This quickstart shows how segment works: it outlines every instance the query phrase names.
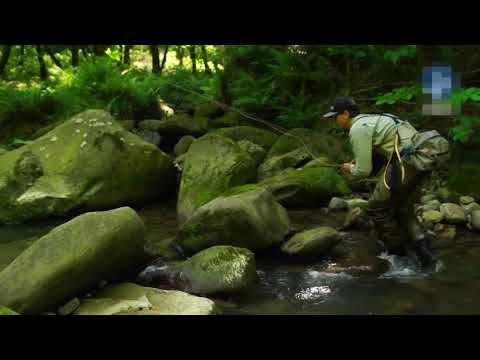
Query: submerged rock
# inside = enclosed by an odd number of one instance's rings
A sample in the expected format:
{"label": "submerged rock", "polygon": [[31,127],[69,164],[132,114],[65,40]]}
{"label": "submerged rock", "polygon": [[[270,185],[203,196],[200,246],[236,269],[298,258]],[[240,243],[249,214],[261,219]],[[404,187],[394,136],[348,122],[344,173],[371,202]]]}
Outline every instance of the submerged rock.
{"label": "submerged rock", "polygon": [[200,207],[181,227],[174,241],[188,253],[195,253],[216,245],[230,245],[255,250],[265,249],[273,244],[282,242],[289,229],[290,221],[286,211],[274,198],[268,189],[261,188],[245,192],[231,196],[221,196]]}
{"label": "submerged rock", "polygon": [[216,313],[215,303],[208,299],[173,290],[163,290],[152,288],[139,286],[132,283],[124,283],[110,286],[97,293],[94,298],[82,300],[82,304],[75,313],[75,315],[210,315]]}
{"label": "submerged rock", "polygon": [[132,209],[125,207],[109,211],[87,213],[57,227],[31,245],[0,273],[0,303],[22,313],[38,313],[55,309],[70,299],[95,286],[101,280],[111,280],[136,268],[144,259],[144,240],[145,228],[141,219]]}
{"label": "submerged rock", "polygon": [[155,146],[142,140],[137,136],[121,128],[106,111],[89,110],[77,115],[31,143],[0,157],[0,222],[21,222],[56,215],[63,215],[76,211],[100,210],[150,201],[164,194],[175,185],[175,173],[172,160]]}

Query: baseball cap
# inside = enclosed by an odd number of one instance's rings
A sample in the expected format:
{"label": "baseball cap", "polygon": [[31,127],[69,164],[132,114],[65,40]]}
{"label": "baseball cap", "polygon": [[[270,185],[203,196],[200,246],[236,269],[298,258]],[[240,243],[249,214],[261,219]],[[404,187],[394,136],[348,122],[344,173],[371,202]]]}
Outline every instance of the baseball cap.
{"label": "baseball cap", "polygon": [[326,113],[323,117],[326,118],[333,117],[331,116],[336,116],[337,114],[346,110],[358,110],[358,107],[353,98],[349,97],[345,97],[343,96],[341,97],[336,97],[333,102],[332,106],[330,108],[330,112]]}

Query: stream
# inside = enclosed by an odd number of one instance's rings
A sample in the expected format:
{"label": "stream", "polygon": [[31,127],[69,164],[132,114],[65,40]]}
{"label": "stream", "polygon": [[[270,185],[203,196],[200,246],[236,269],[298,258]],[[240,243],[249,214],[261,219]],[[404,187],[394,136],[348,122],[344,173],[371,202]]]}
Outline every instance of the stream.
{"label": "stream", "polygon": [[[382,271],[369,269],[361,266],[342,266],[332,261],[324,260],[306,263],[286,261],[275,254],[256,256],[258,283],[244,293],[233,295],[229,298],[216,299],[223,314],[313,315],[382,314],[400,315],[417,314],[436,314],[447,315],[480,314],[480,235],[458,229],[455,245],[438,251],[441,262],[435,271],[428,273],[421,272],[415,263],[408,258],[380,253],[377,260],[383,264]],[[4,268],[37,239],[66,220],[57,219],[19,225],[0,225],[0,271]],[[147,225],[147,249],[151,254],[160,255],[170,253],[165,242],[175,234],[177,226],[174,201],[165,203],[152,205],[136,209]],[[299,227],[324,225],[311,219],[322,218],[313,210],[289,211],[293,225]],[[355,233],[351,236],[369,236],[365,233]]]}

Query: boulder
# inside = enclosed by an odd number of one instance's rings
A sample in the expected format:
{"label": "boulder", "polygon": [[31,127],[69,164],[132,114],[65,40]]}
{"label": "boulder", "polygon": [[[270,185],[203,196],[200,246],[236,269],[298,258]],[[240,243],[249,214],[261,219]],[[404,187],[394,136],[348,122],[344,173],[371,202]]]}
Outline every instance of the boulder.
{"label": "boulder", "polygon": [[57,227],[31,245],[0,273],[0,303],[22,313],[38,313],[55,309],[88,289],[93,287],[101,280],[112,280],[119,276],[133,270],[144,261],[144,242],[145,228],[141,218],[130,208],[125,207],[109,211],[85,213]]}
{"label": "boulder", "polygon": [[301,232],[296,234],[284,244],[282,246],[282,251],[290,255],[293,255],[305,257],[316,257],[325,255],[330,249],[341,241],[341,237],[339,232],[333,228],[326,226],[320,227]]}
{"label": "boulder", "polygon": [[356,198],[352,199],[346,200],[349,208],[349,209],[358,208],[356,207],[364,209],[368,208],[369,204],[368,200],[363,199],[359,198]]}
{"label": "boulder", "polygon": [[467,215],[472,213],[472,212],[476,210],[480,210],[480,206],[478,203],[474,202],[473,202],[466,205],[461,204],[462,209],[464,210]]}
{"label": "boulder", "polygon": [[8,150],[4,149],[5,148],[0,148],[0,156],[4,155],[4,154],[8,153]]}
{"label": "boulder", "polygon": [[69,315],[73,313],[80,305],[81,304],[79,299],[77,298],[75,298],[73,299],[58,309],[58,314],[61,315]]}
{"label": "boulder", "polygon": [[434,200],[435,200],[439,201],[436,199],[436,195],[432,194],[429,194],[425,195],[420,198],[420,202],[423,204],[426,204]]}
{"label": "boulder", "polygon": [[175,156],[177,157],[186,153],[191,145],[195,140],[195,137],[194,137],[190,135],[186,135],[181,138],[175,146],[174,149]]}
{"label": "boulder", "polygon": [[441,212],[433,210],[431,210],[423,213],[422,216],[423,220],[428,223],[435,224],[440,222],[443,220],[444,216]]}
{"label": "boulder", "polygon": [[195,253],[216,245],[230,245],[255,250],[265,249],[274,244],[282,242],[289,230],[290,222],[287,212],[281,205],[277,203],[268,189],[261,188],[227,197],[221,196],[200,207],[183,225],[177,234],[175,241],[186,253]]}
{"label": "boulder", "polygon": [[271,157],[265,160],[258,168],[257,173],[257,178],[259,182],[267,178],[277,175],[281,173],[287,169],[294,168],[300,168],[311,160],[312,158],[311,154],[304,148],[299,148],[293,151],[277,156]]}
{"label": "boulder", "polygon": [[219,293],[229,293],[242,291],[250,287],[256,280],[256,271],[254,254],[250,250],[231,246],[213,246],[196,254],[187,260],[179,263],[169,264],[160,263],[150,265],[139,275],[138,279],[141,284],[147,286],[154,286],[159,284],[161,287],[166,286],[192,294],[205,295]]}
{"label": "boulder", "polygon": [[194,141],[185,157],[177,204],[177,211],[179,222],[181,223],[187,220],[193,214],[196,209],[212,200],[228,189],[235,186],[246,184],[255,178],[256,168],[256,161],[234,141],[225,137],[212,134],[208,134]]}
{"label": "boulder", "polygon": [[454,224],[467,222],[466,221],[466,216],[465,212],[459,205],[452,203],[445,203],[440,206],[440,211],[444,216],[446,222]]}
{"label": "boulder", "polygon": [[341,211],[348,210],[349,206],[348,202],[345,200],[340,198],[334,197],[330,200],[328,207],[328,208],[333,211]]}
{"label": "boulder", "polygon": [[175,182],[175,171],[171,158],[156,147],[142,140],[137,136],[122,129],[107,112],[98,110],[88,110],[74,117],[33,142],[0,157],[0,222],[21,222],[54,215],[64,215],[78,210],[85,211],[109,209],[126,205],[140,204],[159,197],[173,189]]}
{"label": "boulder", "polygon": [[227,112],[223,115],[219,117],[209,120],[208,124],[208,128],[211,129],[218,129],[228,127],[235,127],[239,126],[241,122],[243,117],[239,114],[235,112],[231,111],[230,111],[228,112]]}
{"label": "boulder", "polygon": [[246,140],[240,140],[242,141],[238,141],[238,145],[254,159],[257,165],[261,163],[264,159],[266,155],[266,151],[260,146],[250,141]]}
{"label": "boulder", "polygon": [[461,205],[467,205],[472,203],[476,200],[473,197],[469,196],[461,196],[459,200]]}
{"label": "boulder", "polygon": [[76,310],[75,315],[211,315],[217,312],[214,301],[208,299],[173,290],[163,290],[141,286],[131,283],[122,283],[108,287],[95,294],[95,298],[82,300],[81,306]]}
{"label": "boulder", "polygon": [[230,127],[217,129],[212,133],[227,137],[235,141],[246,140],[250,141],[260,146],[266,150],[264,151],[268,151],[278,139],[278,135],[268,130],[258,128],[251,126],[236,126],[234,127]]}
{"label": "boulder", "polygon": [[176,115],[166,120],[159,120],[151,119],[145,120],[139,123],[138,127],[143,130],[148,130],[157,132],[161,135],[166,138],[173,138],[178,139],[186,135],[198,136],[202,135],[205,131],[190,118],[186,115]]}
{"label": "boulder", "polygon": [[124,130],[129,131],[130,131],[135,128],[135,121],[133,120],[121,120],[123,121],[118,121],[119,124]]}
{"label": "boulder", "polygon": [[292,169],[288,169],[278,175],[266,179],[257,185],[269,188],[273,193],[275,198],[281,203],[286,206],[318,206],[327,205],[331,198],[336,196],[339,197],[349,195],[351,192],[345,181],[333,168],[327,167],[308,167],[310,168]]}

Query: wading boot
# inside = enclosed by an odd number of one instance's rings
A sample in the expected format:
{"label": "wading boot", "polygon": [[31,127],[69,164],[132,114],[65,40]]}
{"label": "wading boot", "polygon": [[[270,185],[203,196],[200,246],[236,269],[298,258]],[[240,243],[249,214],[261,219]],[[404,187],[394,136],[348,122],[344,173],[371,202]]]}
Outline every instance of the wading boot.
{"label": "wading boot", "polygon": [[433,269],[435,266],[438,259],[437,258],[431,246],[431,237],[426,232],[416,218],[412,217],[410,220],[408,228],[410,237],[412,241],[412,249],[417,257],[421,265],[422,269]]}

